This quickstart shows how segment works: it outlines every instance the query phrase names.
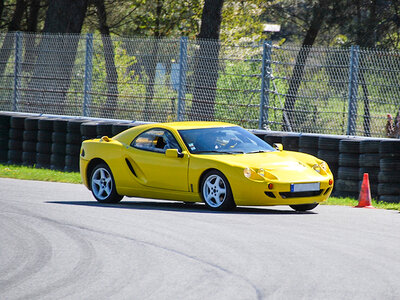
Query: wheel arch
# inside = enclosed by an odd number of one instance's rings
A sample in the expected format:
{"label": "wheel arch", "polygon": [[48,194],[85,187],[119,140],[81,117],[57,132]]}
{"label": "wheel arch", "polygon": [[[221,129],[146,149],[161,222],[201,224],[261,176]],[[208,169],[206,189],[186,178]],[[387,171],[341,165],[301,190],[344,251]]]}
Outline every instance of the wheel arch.
{"label": "wheel arch", "polygon": [[216,168],[209,168],[205,170],[204,170],[200,176],[199,178],[198,185],[198,192],[201,194],[202,183],[205,176],[208,172],[213,171],[217,171],[222,173],[226,177],[224,173],[218,169]]}
{"label": "wheel arch", "polygon": [[86,169],[86,174],[85,174],[87,182],[88,182],[88,187],[90,191],[91,189],[90,177],[94,168],[99,164],[103,163],[107,165],[109,167],[108,165],[103,159],[99,158],[93,158],[89,163]]}

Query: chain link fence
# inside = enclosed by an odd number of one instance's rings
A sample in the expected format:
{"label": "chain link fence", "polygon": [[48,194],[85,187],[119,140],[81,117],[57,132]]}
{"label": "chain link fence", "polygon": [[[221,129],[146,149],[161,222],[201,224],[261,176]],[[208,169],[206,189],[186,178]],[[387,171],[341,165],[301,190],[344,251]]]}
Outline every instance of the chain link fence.
{"label": "chain link fence", "polygon": [[130,38],[110,37],[89,34],[81,35],[33,34],[17,32],[0,35],[0,110],[158,122],[193,120],[214,120],[235,123],[248,128],[268,128],[272,130],[334,134],[362,135],[380,137],[386,136],[386,114],[397,115],[400,105],[400,53],[395,51],[382,51],[353,47],[349,48],[307,47],[291,46],[278,47],[267,41],[257,44],[233,46],[211,41],[194,41],[183,37],[179,39]]}

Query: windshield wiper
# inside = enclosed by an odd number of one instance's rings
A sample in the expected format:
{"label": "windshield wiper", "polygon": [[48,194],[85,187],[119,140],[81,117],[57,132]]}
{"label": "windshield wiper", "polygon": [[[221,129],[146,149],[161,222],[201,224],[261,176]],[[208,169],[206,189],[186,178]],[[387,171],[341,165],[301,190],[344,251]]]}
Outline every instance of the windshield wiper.
{"label": "windshield wiper", "polygon": [[201,151],[197,151],[193,153],[195,154],[208,153],[212,153],[229,154],[242,154],[245,152],[241,151],[225,151],[209,150],[205,150]]}
{"label": "windshield wiper", "polygon": [[246,152],[246,154],[257,153],[261,153],[272,152],[269,150],[258,150],[254,151]]}

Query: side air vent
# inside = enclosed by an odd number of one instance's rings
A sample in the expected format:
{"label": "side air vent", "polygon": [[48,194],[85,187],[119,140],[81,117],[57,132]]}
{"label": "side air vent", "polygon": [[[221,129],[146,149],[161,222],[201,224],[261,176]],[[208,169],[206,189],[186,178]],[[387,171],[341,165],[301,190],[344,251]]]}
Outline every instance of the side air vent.
{"label": "side air vent", "polygon": [[131,164],[128,159],[125,159],[126,162],[128,167],[134,176],[137,177],[137,176]]}

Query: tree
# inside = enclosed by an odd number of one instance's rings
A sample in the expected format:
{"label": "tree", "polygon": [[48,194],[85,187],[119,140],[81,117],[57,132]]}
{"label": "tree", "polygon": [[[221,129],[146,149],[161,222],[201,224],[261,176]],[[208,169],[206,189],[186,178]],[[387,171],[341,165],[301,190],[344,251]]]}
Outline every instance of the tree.
{"label": "tree", "polygon": [[104,109],[102,111],[102,117],[113,117],[117,106],[118,94],[118,75],[116,69],[114,58],[115,54],[114,48],[112,40],[110,36],[110,30],[107,24],[107,15],[104,0],[96,0],[95,4],[97,12],[99,27],[102,39],[104,56],[105,60],[106,75],[107,93],[107,98]]}
{"label": "tree", "polygon": [[86,13],[88,2],[87,0],[51,0],[47,9],[43,33],[60,34],[58,35],[43,35],[39,45],[39,53],[36,62],[33,78],[30,83],[29,89],[33,91],[33,97],[26,102],[37,104],[31,106],[38,112],[52,111],[55,105],[57,113],[63,113],[63,105],[66,101],[71,80],[72,72],[74,65],[76,53],[80,37],[72,35],[62,35],[66,33],[80,33]]}
{"label": "tree", "polygon": [[199,49],[196,55],[196,62],[193,79],[194,86],[192,107],[190,113],[189,118],[193,120],[214,120],[214,107],[216,92],[216,86],[218,78],[218,71],[219,63],[218,61],[220,45],[219,43],[220,29],[222,18],[222,9],[224,0],[205,0],[202,15],[200,31],[198,38]]}
{"label": "tree", "polygon": [[298,91],[304,74],[305,65],[312,46],[322,25],[328,10],[329,2],[324,0],[320,0],[312,7],[312,19],[300,49],[297,55],[295,65],[293,69],[292,75],[289,81],[289,86],[284,105],[283,120],[283,129],[286,131],[296,130],[296,117],[294,109]]}

